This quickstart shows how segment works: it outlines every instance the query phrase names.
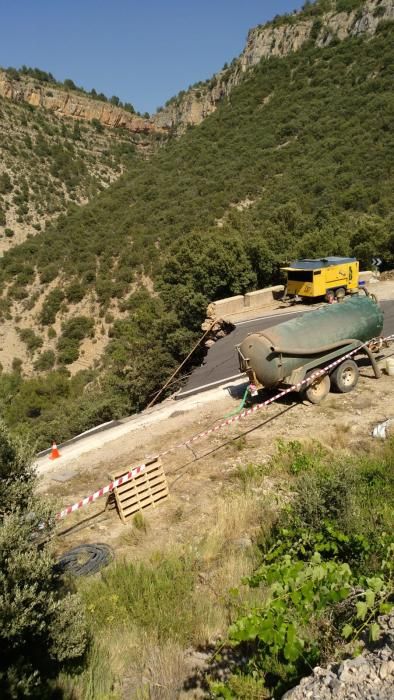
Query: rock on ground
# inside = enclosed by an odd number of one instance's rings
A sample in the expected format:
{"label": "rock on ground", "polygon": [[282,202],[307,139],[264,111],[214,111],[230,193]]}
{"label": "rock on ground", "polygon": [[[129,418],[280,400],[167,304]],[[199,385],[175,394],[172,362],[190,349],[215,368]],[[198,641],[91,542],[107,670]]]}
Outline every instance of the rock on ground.
{"label": "rock on ground", "polygon": [[311,676],[302,679],[299,685],[285,694],[281,700],[354,700],[393,700],[394,696],[394,615],[380,618],[383,634],[380,648],[370,651],[366,650],[358,657],[346,660],[339,664],[330,664],[327,668],[316,667]]}

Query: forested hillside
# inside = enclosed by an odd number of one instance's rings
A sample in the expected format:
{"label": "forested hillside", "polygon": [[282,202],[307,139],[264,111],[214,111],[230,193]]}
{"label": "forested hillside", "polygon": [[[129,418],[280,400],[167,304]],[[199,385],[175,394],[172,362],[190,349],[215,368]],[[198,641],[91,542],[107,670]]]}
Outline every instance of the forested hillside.
{"label": "forested hillside", "polygon": [[[23,363],[14,362],[14,371],[1,375],[0,406],[9,425],[29,428],[44,446],[53,436],[60,440],[99,421],[141,408],[186,352],[198,332],[207,301],[278,281],[278,267],[296,255],[355,254],[368,266],[377,253],[388,267],[394,261],[394,227],[394,99],[392,88],[394,65],[394,22],[382,22],[373,39],[354,38],[317,49],[311,41],[295,54],[261,61],[200,126],[189,129],[181,139],[171,141],[148,161],[132,160],[121,178],[84,207],[74,207],[44,231],[6,253],[0,266],[2,320],[25,326],[33,318],[36,347],[31,350],[39,377],[23,379]],[[76,361],[85,338],[98,341],[106,334],[110,341],[97,365],[68,377],[67,366]],[[51,358],[40,351],[40,338]],[[78,319],[67,323],[70,313]]]}
{"label": "forested hillside", "polygon": [[84,204],[119,177],[125,166],[134,155],[135,147],[131,136],[121,130],[106,129],[96,120],[86,123],[69,118],[62,118],[49,112],[26,103],[16,103],[0,96],[0,254],[44,228],[47,222],[54,219],[71,204]]}

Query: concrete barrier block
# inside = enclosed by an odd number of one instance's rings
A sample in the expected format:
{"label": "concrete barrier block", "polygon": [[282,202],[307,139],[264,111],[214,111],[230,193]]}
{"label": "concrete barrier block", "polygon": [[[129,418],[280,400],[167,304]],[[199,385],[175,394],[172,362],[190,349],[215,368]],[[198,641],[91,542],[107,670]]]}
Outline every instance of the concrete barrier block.
{"label": "concrete barrier block", "polygon": [[269,304],[276,298],[278,294],[283,293],[284,289],[284,285],[278,285],[266,288],[245,294],[245,309],[253,309],[262,307]]}
{"label": "concrete barrier block", "polygon": [[243,295],[236,296],[220,300],[213,302],[208,306],[208,314],[209,318],[221,318],[228,315],[240,313],[244,310],[244,299]]}

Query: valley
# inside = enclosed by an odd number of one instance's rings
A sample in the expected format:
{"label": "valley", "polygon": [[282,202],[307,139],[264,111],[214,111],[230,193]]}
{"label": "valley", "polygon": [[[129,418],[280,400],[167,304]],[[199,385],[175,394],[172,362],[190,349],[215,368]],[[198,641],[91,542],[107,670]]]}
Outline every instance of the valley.
{"label": "valley", "polygon": [[[249,293],[286,282],[282,269],[298,258],[354,257],[372,279],[370,287],[385,314],[382,335],[393,334],[394,264],[394,0],[316,0],[249,29],[244,49],[211,78],[199,80],[166,101],[154,114],[138,113],[132,104],[28,66],[0,68],[0,695],[6,699],[83,700],[258,700],[309,697],[320,678],[327,678],[327,699],[366,698],[373,684],[380,700],[394,692],[393,605],[394,447],[391,424],[394,409],[391,343],[378,346],[379,380],[362,357],[354,366],[361,379],[353,391],[341,393],[332,378],[324,377],[329,395],[317,406],[290,392],[271,402],[274,393],[263,387],[258,399],[239,372],[235,347],[248,334],[326,304],[323,297],[288,309],[277,298],[253,314]],[[84,577],[65,575],[57,559],[75,546],[101,544],[113,561],[99,573]],[[163,484],[146,477],[148,461],[160,455],[170,495],[145,511],[135,475],[114,487],[113,478],[138,465],[152,500]],[[139,65],[126,66],[134,82],[152,58],[161,61],[173,6],[169,3],[157,46],[147,35]],[[207,307],[230,297],[238,297],[243,314],[215,326]],[[140,505],[124,525],[115,507],[127,485]],[[97,7],[89,41],[98,51],[94,29],[103,18]],[[130,41],[143,7],[127,23]],[[117,79],[121,69],[109,51],[108,64]],[[386,433],[377,438],[372,429],[388,420]],[[269,345],[280,367],[285,353]],[[338,341],[335,327],[321,330]],[[363,669],[355,680],[352,666]],[[119,39],[115,49],[129,50]]]}
{"label": "valley", "polygon": [[[214,299],[280,282],[279,267],[294,257],[353,253],[367,268],[377,249],[387,268],[392,267],[392,179],[391,118],[392,24],[382,21],[372,38],[352,37],[322,48],[309,44],[285,56],[262,59],[203,122],[187,131],[181,138],[172,138],[148,159],[135,154],[115,182],[82,207],[74,207],[21,244],[10,248],[2,258],[0,312],[4,321],[2,343],[3,385],[11,386],[12,405],[17,407],[18,420],[45,446],[54,433],[58,442],[109,418],[122,416],[143,407],[197,340],[206,305]],[[49,411],[35,395],[44,385]],[[61,430],[57,418],[51,427],[55,409],[63,418]],[[2,409],[13,425],[12,411],[6,404]],[[74,316],[80,319],[76,330],[67,325]],[[233,206],[247,198],[252,204],[246,207]],[[31,350],[21,338],[16,325],[30,344]],[[61,397],[56,387],[68,385]],[[90,396],[85,400],[83,387],[88,387]],[[12,375],[13,362],[20,375]]]}

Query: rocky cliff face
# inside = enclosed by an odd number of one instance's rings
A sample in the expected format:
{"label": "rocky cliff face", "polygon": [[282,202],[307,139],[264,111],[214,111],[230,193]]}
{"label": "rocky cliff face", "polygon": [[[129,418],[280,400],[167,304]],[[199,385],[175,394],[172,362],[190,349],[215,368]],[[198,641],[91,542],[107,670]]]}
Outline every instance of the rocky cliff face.
{"label": "rocky cliff face", "polygon": [[0,71],[0,96],[19,102],[26,102],[34,106],[41,106],[60,116],[90,121],[94,118],[106,127],[121,127],[135,134],[165,134],[169,132],[180,134],[190,125],[197,125],[216,109],[217,105],[240,82],[247,71],[265,58],[280,57],[299,50],[306,42],[311,41],[318,47],[328,46],[333,40],[344,40],[349,37],[362,35],[373,36],[380,22],[386,20],[394,20],[394,0],[367,0],[359,9],[348,12],[338,12],[334,10],[312,17],[305,17],[301,12],[250,30],[245,48],[241,55],[233,61],[231,67],[216,74],[207,82],[189,90],[180,97],[174,99],[151,119],[145,119],[113,105],[90,98],[77,91],[69,91],[50,85],[44,85],[32,79],[23,77],[19,81],[11,80],[5,71]]}
{"label": "rocky cliff face", "polygon": [[87,121],[96,120],[106,127],[116,128],[121,127],[135,134],[165,133],[165,129],[162,128],[151,119],[145,119],[116,106],[90,98],[76,91],[67,91],[52,85],[44,85],[32,79],[21,76],[20,80],[15,80],[9,77],[6,72],[0,70],[0,96],[16,102],[25,102],[36,107],[42,107],[61,117],[73,118]]}
{"label": "rocky cliff face", "polygon": [[233,62],[232,67],[217,74],[206,86],[190,90],[180,99],[176,99],[154,117],[155,124],[161,128],[181,132],[189,125],[199,124],[204,118],[215,110],[219,101],[224,97],[229,95],[233,87],[239,83],[246,72],[263,58],[280,57],[299,50],[307,42],[312,40],[317,48],[329,45],[334,39],[342,41],[349,37],[362,35],[373,36],[380,22],[384,20],[394,20],[394,0],[368,0],[360,9],[349,12],[339,12],[333,11],[314,17],[304,18],[295,14],[286,18],[281,22],[272,23],[254,28],[249,32],[245,49],[237,60]]}
{"label": "rocky cliff face", "polygon": [[298,22],[278,26],[272,25],[252,29],[249,33],[246,47],[240,58],[241,71],[245,72],[249,67],[256,64],[263,58],[268,58],[272,56],[283,56],[300,49],[311,37],[314,27],[317,29],[316,34],[313,39],[316,46],[321,47],[329,45],[334,38],[342,41],[352,36],[364,35],[371,36],[375,33],[379,23],[383,20],[394,19],[394,0],[369,0],[359,9],[349,13],[343,12],[332,12],[324,14],[319,18],[312,18]]}

